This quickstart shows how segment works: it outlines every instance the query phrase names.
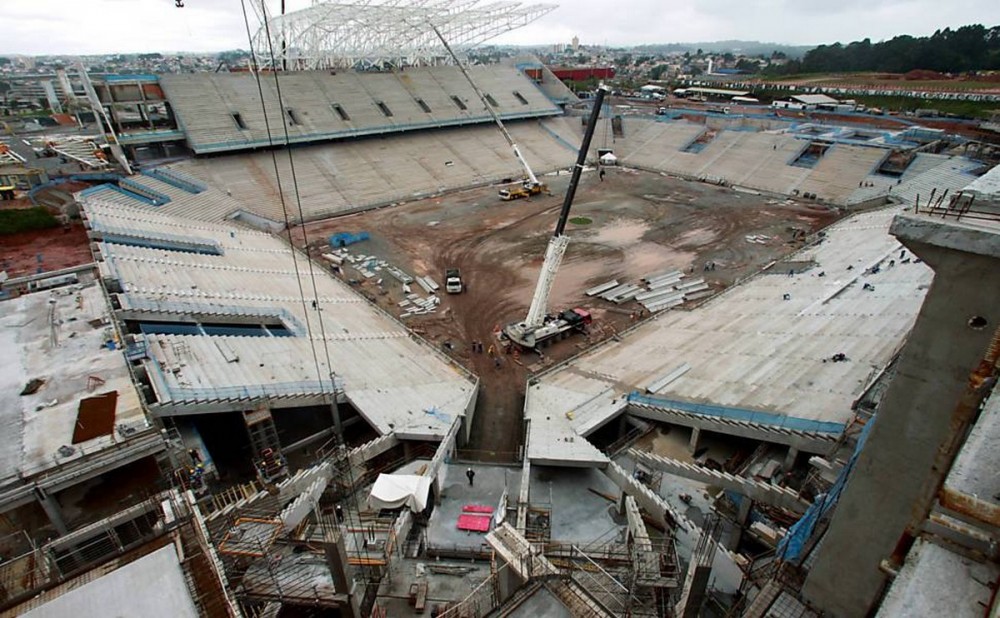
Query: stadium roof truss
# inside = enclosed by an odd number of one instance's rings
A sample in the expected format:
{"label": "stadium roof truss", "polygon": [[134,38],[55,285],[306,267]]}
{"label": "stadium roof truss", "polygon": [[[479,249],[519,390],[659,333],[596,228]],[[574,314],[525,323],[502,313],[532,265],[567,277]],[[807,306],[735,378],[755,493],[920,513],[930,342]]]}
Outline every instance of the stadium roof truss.
{"label": "stadium roof truss", "polygon": [[337,68],[354,68],[359,69],[450,64],[450,57],[431,27],[436,26],[454,49],[466,51],[503,33],[522,27],[555,9],[557,5],[501,1],[484,3],[480,0],[362,0],[352,3],[314,2],[312,6],[280,16],[271,16],[263,0],[251,0],[261,24],[253,40],[253,48],[259,67],[298,70]]}

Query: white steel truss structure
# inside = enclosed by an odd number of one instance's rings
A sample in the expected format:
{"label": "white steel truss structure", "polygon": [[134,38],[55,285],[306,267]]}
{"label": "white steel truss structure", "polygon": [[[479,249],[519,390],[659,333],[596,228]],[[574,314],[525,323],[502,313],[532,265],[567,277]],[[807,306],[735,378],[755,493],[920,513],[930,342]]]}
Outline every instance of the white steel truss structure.
{"label": "white steel truss structure", "polygon": [[259,67],[293,70],[340,68],[371,69],[448,64],[453,62],[434,31],[435,26],[455,49],[464,52],[503,33],[522,27],[557,8],[550,4],[524,4],[512,1],[452,0],[359,0],[351,4],[315,1],[312,6],[280,16],[270,15],[264,0],[249,0],[262,24],[253,39],[253,50]]}

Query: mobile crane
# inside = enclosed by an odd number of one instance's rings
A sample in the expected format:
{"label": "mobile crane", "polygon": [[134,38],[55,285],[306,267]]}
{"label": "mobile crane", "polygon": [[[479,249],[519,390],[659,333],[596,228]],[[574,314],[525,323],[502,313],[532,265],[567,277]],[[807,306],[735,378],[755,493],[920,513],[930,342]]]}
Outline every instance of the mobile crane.
{"label": "mobile crane", "polygon": [[549,297],[554,280],[569,242],[569,238],[564,231],[603,103],[608,88],[602,85],[598,88],[586,129],[554,233],[548,245],[536,287],[527,316],[523,321],[510,324],[502,328],[502,336],[522,348],[533,349],[572,330],[582,330],[590,321],[590,313],[578,308],[552,315],[547,313]]}
{"label": "mobile crane", "polygon": [[517,159],[525,170],[525,177],[518,187],[501,189],[498,193],[498,197],[504,201],[508,201],[540,194],[547,190],[546,185],[538,180],[512,137],[503,124],[499,116],[490,104],[485,95],[480,89],[436,26],[429,24],[479,98],[499,128],[505,139],[512,149]]}

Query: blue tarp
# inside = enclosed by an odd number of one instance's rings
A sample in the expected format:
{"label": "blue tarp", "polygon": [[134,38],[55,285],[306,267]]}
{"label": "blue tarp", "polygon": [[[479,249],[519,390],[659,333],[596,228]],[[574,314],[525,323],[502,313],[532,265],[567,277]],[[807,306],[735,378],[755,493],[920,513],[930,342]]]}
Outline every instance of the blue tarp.
{"label": "blue tarp", "polygon": [[875,420],[874,416],[865,426],[859,436],[856,447],[850,459],[841,471],[829,492],[818,496],[814,502],[802,517],[789,529],[787,534],[779,541],[776,553],[776,559],[792,562],[796,562],[802,558],[803,550],[811,537],[819,520],[827,515],[836,504],[863,448]]}

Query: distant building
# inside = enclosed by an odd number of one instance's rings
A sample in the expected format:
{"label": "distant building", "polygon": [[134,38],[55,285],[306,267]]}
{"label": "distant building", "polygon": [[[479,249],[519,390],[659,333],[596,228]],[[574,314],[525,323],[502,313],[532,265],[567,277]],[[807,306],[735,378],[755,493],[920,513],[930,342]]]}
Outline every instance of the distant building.
{"label": "distant building", "polygon": [[608,67],[549,67],[555,76],[561,80],[584,81],[590,79],[596,79],[601,80],[615,78],[615,71],[614,67],[606,66]]}
{"label": "distant building", "polygon": [[571,44],[573,51],[578,51],[580,46],[579,42],[579,38],[577,36],[573,36]]}

